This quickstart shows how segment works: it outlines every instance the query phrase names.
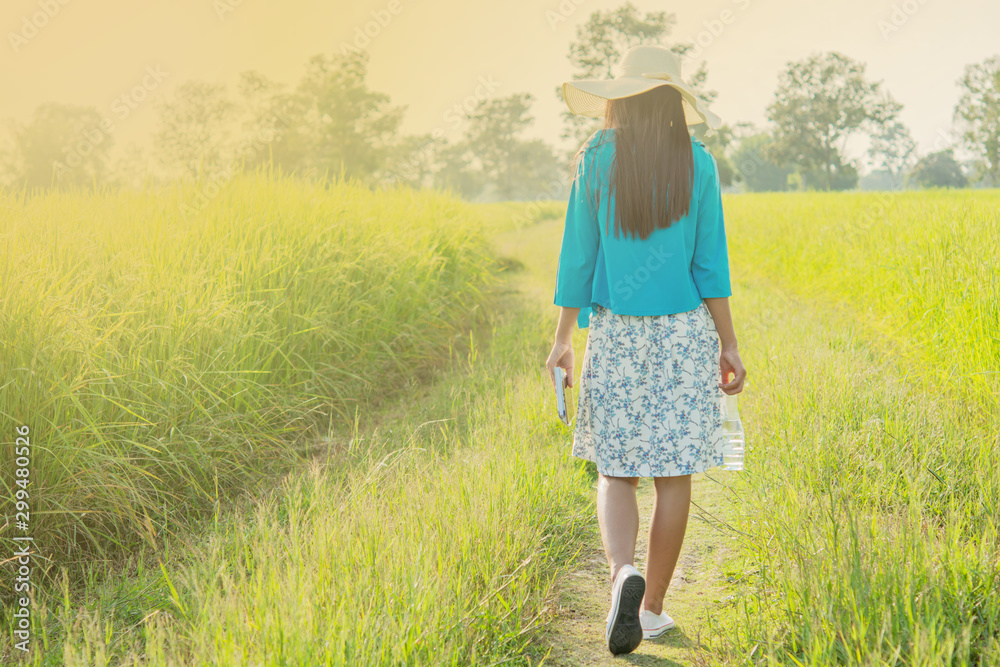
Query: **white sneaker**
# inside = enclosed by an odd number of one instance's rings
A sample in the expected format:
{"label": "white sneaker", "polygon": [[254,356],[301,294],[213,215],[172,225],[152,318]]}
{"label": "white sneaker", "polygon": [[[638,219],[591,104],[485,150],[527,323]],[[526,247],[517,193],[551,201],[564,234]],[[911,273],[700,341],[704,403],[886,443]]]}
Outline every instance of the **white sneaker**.
{"label": "white sneaker", "polygon": [[606,641],[610,652],[614,655],[631,652],[637,648],[644,636],[639,617],[639,610],[645,591],[645,579],[633,565],[627,564],[621,567],[616,575],[612,589],[611,608],[607,616]]}
{"label": "white sneaker", "polygon": [[649,639],[656,638],[661,636],[671,629],[675,627],[675,622],[666,612],[662,612],[658,615],[642,608],[639,614],[640,622],[643,632],[643,639]]}

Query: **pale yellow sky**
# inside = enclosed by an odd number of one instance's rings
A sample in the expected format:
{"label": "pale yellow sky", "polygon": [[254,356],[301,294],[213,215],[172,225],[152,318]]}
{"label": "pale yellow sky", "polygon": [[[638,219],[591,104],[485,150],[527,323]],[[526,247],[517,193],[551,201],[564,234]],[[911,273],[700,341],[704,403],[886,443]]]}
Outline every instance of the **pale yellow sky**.
{"label": "pale yellow sky", "polygon": [[[310,55],[337,52],[370,23],[370,86],[407,108],[404,132],[442,131],[450,139],[460,135],[447,112],[470,96],[529,92],[535,95],[533,136],[560,147],[562,104],[553,89],[573,74],[567,59],[568,45],[592,11],[620,7],[618,0],[371,0],[319,2],[311,0],[177,0],[154,2],[127,0],[6,0],[0,13],[4,42],[0,50],[0,119],[26,120],[38,104],[49,101],[92,105],[115,122],[115,144],[145,143],[157,122],[150,100],[188,79],[230,83],[234,94],[237,74],[252,69],[291,85],[298,80]],[[641,10],[674,13],[678,23],[669,41],[695,41],[700,31],[710,88],[719,92],[713,110],[727,122],[748,121],[763,125],[781,67],[817,51],[837,50],[867,63],[870,78],[881,81],[904,106],[901,119],[911,128],[922,153],[933,150],[941,132],[948,131],[959,92],[956,83],[966,64],[1000,53],[1000,2],[979,0],[704,0],[670,3],[632,0]],[[113,112],[124,94],[133,107],[125,119]]]}

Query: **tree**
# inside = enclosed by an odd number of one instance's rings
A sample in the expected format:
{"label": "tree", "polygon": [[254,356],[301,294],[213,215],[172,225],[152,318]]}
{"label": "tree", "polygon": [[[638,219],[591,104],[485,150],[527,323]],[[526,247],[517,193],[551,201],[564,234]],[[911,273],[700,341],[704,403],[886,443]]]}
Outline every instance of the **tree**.
{"label": "tree", "polygon": [[727,124],[722,124],[712,136],[701,139],[715,158],[719,169],[720,183],[724,186],[730,186],[736,180],[740,179],[732,162],[728,156],[729,151],[735,141],[735,130]]}
{"label": "tree", "polygon": [[160,126],[154,135],[153,140],[159,159],[164,166],[176,168],[184,176],[196,178],[217,174],[227,169],[231,151],[230,137],[235,119],[236,106],[229,98],[225,85],[196,81],[186,81],[178,86],[172,99],[157,101],[156,106],[160,116]]}
{"label": "tree", "polygon": [[[774,102],[768,107],[768,117],[775,127],[771,159],[778,163],[790,162],[799,166],[804,173],[822,173],[822,187],[832,189],[837,181],[849,178],[852,167],[843,159],[844,144],[850,136],[866,128],[877,128],[893,119],[900,106],[889,98],[880,96],[880,84],[867,81],[864,75],[864,65],[836,52],[815,54],[804,60],[790,63],[780,76]],[[846,172],[838,178],[838,169]]]}
{"label": "tree", "polygon": [[468,142],[461,141],[442,147],[437,153],[437,158],[441,166],[435,173],[433,177],[433,183],[436,188],[449,190],[465,199],[474,200],[482,191],[486,184],[486,179],[481,171],[473,167],[474,155]]}
{"label": "tree", "polygon": [[962,138],[964,145],[976,158],[976,164],[980,177],[988,179],[993,186],[1000,186],[1000,54],[977,64],[966,65],[964,74],[959,82],[963,89],[963,93],[955,109],[954,116],[963,128]]}
{"label": "tree", "polygon": [[13,120],[8,120],[11,126],[11,130],[6,137],[1,137],[6,140],[0,147],[0,187],[6,187],[11,186],[13,182],[18,176],[18,169],[11,138],[13,136],[16,125]]}
{"label": "tree", "polygon": [[518,137],[533,121],[529,111],[533,96],[527,92],[493,100],[482,100],[468,116],[469,122],[465,141],[477,159],[486,180],[494,184],[500,197],[507,200],[520,196],[537,188],[537,181],[555,178],[558,168],[557,161],[550,148],[539,141],[526,142]]}
{"label": "tree", "polygon": [[931,187],[966,187],[967,179],[953,155],[953,147],[927,155],[920,159],[914,168],[907,176],[907,183],[912,182],[924,188]]}
{"label": "tree", "polygon": [[[662,11],[646,13],[645,17],[640,16],[639,11],[630,1],[620,8],[606,12],[594,11],[586,23],[577,27],[577,39],[570,44],[569,60],[576,70],[571,79],[614,78],[615,68],[621,57],[630,47],[640,44],[667,45],[661,43],[671,32],[676,22],[676,16]],[[567,126],[561,137],[565,139],[572,139],[578,148],[601,124],[602,120],[574,114],[566,108],[562,113]],[[701,90],[708,75],[703,60],[695,73],[685,77],[686,81],[705,102],[710,102],[717,96],[714,91]],[[669,47],[680,59],[695,47],[690,43],[678,43]],[[556,97],[562,101],[562,91],[560,86],[556,88]],[[576,151],[575,146],[569,154],[570,159]]]}
{"label": "tree", "polygon": [[309,148],[304,160],[307,172],[319,176],[325,173],[343,174],[345,178],[357,178],[370,183],[374,182],[376,173],[384,164],[395,147],[396,136],[406,106],[389,107],[389,96],[368,89],[366,82],[368,55],[365,51],[349,52],[331,58],[319,54],[310,59],[306,73],[297,90],[304,111],[303,130],[309,138]]}
{"label": "tree", "polygon": [[237,157],[244,167],[250,168],[269,163],[290,173],[302,168],[311,143],[304,120],[306,103],[302,95],[284,92],[285,84],[275,83],[253,70],[241,73],[237,89],[240,95],[245,116],[242,126],[243,133],[237,148]]}
{"label": "tree", "polygon": [[896,190],[900,188],[900,179],[896,178],[885,169],[875,169],[860,177],[858,187],[862,191],[885,191]]}
{"label": "tree", "polygon": [[376,172],[377,182],[381,185],[403,184],[419,190],[432,180],[437,167],[441,162],[440,156],[447,146],[447,141],[430,133],[401,137],[381,169]]}
{"label": "tree", "polygon": [[873,165],[877,168],[884,169],[890,176],[893,189],[899,188],[903,173],[913,165],[916,145],[907,127],[899,121],[894,119],[883,124],[871,138],[871,144],[868,153]]}
{"label": "tree", "polygon": [[559,160],[550,146],[541,140],[520,141],[514,146],[510,158],[513,168],[509,189],[501,193],[505,199],[524,200],[550,199],[567,196],[569,189],[566,184],[566,179],[561,176],[561,166]]}
{"label": "tree", "polygon": [[121,155],[110,168],[108,174],[108,183],[117,188],[130,189],[141,189],[148,183],[158,183],[159,179],[152,171],[149,157],[144,149],[134,142],[130,142]]}
{"label": "tree", "polygon": [[843,161],[839,158],[834,164],[832,170],[832,181],[829,177],[829,173],[824,169],[814,167],[807,170],[800,170],[801,183],[804,188],[810,190],[824,190],[839,191],[853,189],[858,185],[859,175],[857,167],[849,161]]}
{"label": "tree", "polygon": [[113,144],[113,125],[98,112],[96,108],[56,103],[45,103],[36,108],[28,124],[11,123],[12,144],[7,167],[13,185],[31,190],[67,186],[85,186],[103,181],[106,175],[109,150]]}
{"label": "tree", "polygon": [[513,189],[513,180],[511,175],[514,168],[510,158],[518,141],[517,135],[534,120],[528,115],[531,94],[515,94],[505,98],[493,100],[482,100],[469,116],[470,124],[466,136],[469,144],[481,165],[483,174],[496,184],[498,191],[508,198]]}
{"label": "tree", "polygon": [[740,139],[733,155],[733,161],[736,171],[736,179],[744,182],[749,191],[784,191],[788,189],[788,177],[795,170],[792,165],[774,163],[769,156],[774,152],[770,149],[775,139],[767,132],[755,132]]}

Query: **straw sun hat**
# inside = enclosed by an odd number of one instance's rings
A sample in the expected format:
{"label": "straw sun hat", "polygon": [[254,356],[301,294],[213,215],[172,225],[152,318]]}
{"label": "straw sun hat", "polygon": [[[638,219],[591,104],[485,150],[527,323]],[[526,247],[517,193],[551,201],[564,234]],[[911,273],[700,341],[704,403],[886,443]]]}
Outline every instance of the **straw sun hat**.
{"label": "straw sun hat", "polygon": [[681,93],[684,113],[688,126],[705,122],[708,128],[706,135],[711,136],[721,123],[721,119],[709,110],[706,103],[695,95],[692,89],[681,77],[680,64],[675,54],[665,47],[654,45],[638,45],[630,48],[624,53],[616,68],[614,79],[583,79],[564,82],[562,86],[563,97],[572,113],[598,118],[605,115],[607,99],[620,99],[640,94],[659,86],[667,85],[677,89]]}

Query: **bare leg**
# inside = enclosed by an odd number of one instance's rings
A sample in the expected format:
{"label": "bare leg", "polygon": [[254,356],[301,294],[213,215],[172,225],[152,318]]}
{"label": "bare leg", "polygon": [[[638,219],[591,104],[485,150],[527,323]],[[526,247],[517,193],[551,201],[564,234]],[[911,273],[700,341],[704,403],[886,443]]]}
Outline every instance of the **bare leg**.
{"label": "bare leg", "polygon": [[603,542],[609,565],[612,583],[619,569],[626,564],[633,564],[638,530],[639,517],[636,496],[636,489],[639,478],[605,476],[599,473],[597,493],[597,514]]}
{"label": "bare leg", "polygon": [[672,477],[654,477],[654,484],[656,493],[653,514],[650,524],[649,541],[647,556],[646,585],[643,608],[655,614],[661,613],[664,597],[669,587],[682,545],[688,520],[691,497],[691,475]]}

